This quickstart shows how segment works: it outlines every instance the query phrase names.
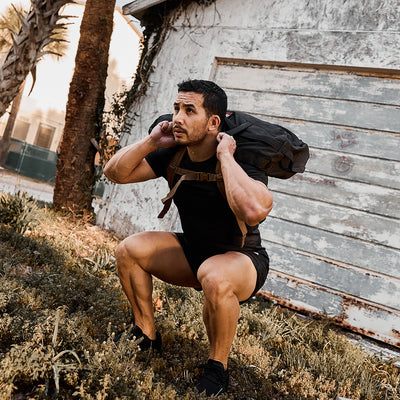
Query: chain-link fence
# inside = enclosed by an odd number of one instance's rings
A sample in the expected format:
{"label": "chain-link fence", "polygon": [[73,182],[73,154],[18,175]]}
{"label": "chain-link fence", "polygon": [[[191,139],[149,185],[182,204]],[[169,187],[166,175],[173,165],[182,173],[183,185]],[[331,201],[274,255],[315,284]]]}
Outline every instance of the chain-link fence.
{"label": "chain-link fence", "polygon": [[[56,152],[47,149],[42,147],[27,143],[18,139],[12,138],[10,144],[8,156],[6,162],[6,167],[22,175],[44,182],[51,183],[51,184],[55,183],[56,171],[56,166],[58,157]],[[94,189],[94,194],[101,197],[104,191],[104,182],[97,182]]]}
{"label": "chain-link fence", "polygon": [[56,153],[47,149],[12,138],[10,144],[8,156],[6,162],[6,167],[7,167],[22,175],[45,182],[51,183],[55,183],[57,157]]}

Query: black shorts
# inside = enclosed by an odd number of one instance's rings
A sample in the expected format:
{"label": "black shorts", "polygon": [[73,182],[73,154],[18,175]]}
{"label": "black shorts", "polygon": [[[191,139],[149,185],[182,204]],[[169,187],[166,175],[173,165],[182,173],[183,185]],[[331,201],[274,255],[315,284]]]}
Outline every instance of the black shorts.
{"label": "black shorts", "polygon": [[[190,267],[197,278],[197,273],[200,266],[206,259],[218,254],[224,254],[226,250],[215,248],[200,249],[193,246],[187,241],[183,233],[175,233],[181,245]],[[267,252],[262,248],[254,250],[242,249],[236,249],[235,251],[245,254],[250,258],[257,272],[257,278],[255,287],[253,292],[249,298],[251,297],[259,291],[265,282],[269,271],[269,258]]]}

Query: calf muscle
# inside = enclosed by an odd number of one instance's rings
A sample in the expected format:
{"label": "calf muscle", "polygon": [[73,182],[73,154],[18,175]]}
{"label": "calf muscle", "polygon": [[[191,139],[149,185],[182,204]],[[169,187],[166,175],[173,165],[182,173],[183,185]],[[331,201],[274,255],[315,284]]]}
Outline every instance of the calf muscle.
{"label": "calf muscle", "polygon": [[156,330],[154,322],[154,312],[152,298],[153,285],[152,280],[153,275],[166,282],[177,285],[193,287],[199,287],[200,285],[190,268],[180,245],[174,234],[163,232],[145,232],[130,236],[121,242],[116,252],[118,272],[122,287],[131,305],[135,318],[135,324],[153,341],[156,337]]}

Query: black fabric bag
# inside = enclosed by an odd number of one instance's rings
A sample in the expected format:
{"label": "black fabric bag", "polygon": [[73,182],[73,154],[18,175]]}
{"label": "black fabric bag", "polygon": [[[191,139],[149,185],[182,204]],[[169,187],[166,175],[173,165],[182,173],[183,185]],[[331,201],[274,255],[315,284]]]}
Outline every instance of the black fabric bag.
{"label": "black fabric bag", "polygon": [[[252,165],[262,170],[269,176],[282,179],[287,179],[295,174],[304,172],[306,164],[309,158],[309,150],[308,145],[301,140],[289,130],[281,126],[269,123],[242,112],[235,111],[233,112],[228,112],[222,127],[222,131],[234,137],[237,145],[235,156],[236,160]],[[149,129],[149,134],[159,122],[166,121],[172,121],[172,114],[166,114],[157,118],[153,123]]]}
{"label": "black fabric bag", "polygon": [[[237,146],[234,156],[236,160],[252,165],[262,170],[269,176],[286,179],[299,172],[304,172],[305,166],[309,156],[308,146],[289,130],[278,125],[271,124],[241,112],[228,112],[222,127],[223,132],[234,136]],[[226,196],[220,162],[217,162],[215,174],[185,170],[179,167],[187,147],[181,147],[170,161],[167,170],[167,180],[171,190],[166,197],[162,199],[164,207],[158,217],[162,219],[171,206],[173,196],[181,183],[186,180],[215,181],[223,197]],[[163,121],[172,121],[172,114],[166,114],[157,118],[149,129],[149,134],[156,125]],[[238,225],[242,233],[242,248],[244,244],[248,228],[244,222],[237,218]],[[174,185],[174,179],[177,174],[181,177]]]}
{"label": "black fabric bag", "polygon": [[284,127],[266,122],[242,112],[230,112],[224,122],[223,131],[231,135],[235,138],[237,145],[235,156],[237,160],[254,166],[264,171],[269,176],[282,179],[287,179],[295,174],[304,172],[306,164],[309,158],[309,150],[308,145],[301,140],[294,134]]}

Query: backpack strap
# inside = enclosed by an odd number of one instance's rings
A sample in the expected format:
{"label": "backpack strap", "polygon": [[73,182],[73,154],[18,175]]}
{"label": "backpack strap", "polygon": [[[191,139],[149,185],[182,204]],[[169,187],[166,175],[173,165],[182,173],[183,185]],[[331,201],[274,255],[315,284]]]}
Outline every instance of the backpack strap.
{"label": "backpack strap", "polygon": [[172,158],[167,168],[167,179],[169,187],[172,188],[174,179],[176,173],[176,169],[180,164],[186,152],[186,148],[185,146],[181,146],[180,148],[175,154]]}
{"label": "backpack strap", "polygon": [[[212,173],[200,172],[189,170],[179,167],[180,164],[186,152],[186,147],[180,148],[171,160],[167,168],[167,180],[171,191],[162,200],[164,206],[157,218],[163,218],[171,206],[173,197],[182,182],[188,180],[216,182],[219,190],[222,196],[227,200],[225,189],[221,168],[221,164],[219,160],[217,161],[215,174]],[[242,235],[241,247],[243,247],[247,233],[247,227],[244,221],[241,220],[236,217],[236,219]],[[176,174],[181,175],[180,179],[173,186],[174,179]]]}
{"label": "backpack strap", "polygon": [[[169,209],[172,203],[172,199],[181,183],[186,180],[207,181],[211,181],[222,182],[223,186],[223,181],[222,174],[216,174],[203,172],[199,172],[185,169],[179,167],[180,164],[186,151],[186,147],[180,148],[171,160],[167,168],[167,179],[170,189],[170,191],[165,198],[162,199],[164,206],[162,210],[158,216],[158,218],[163,218]],[[174,179],[176,174],[181,175],[180,179],[179,179],[174,186]]]}
{"label": "backpack strap", "polygon": [[[173,185],[174,178],[176,174],[176,169],[180,164],[186,151],[186,147],[182,146],[175,154],[172,158],[167,168],[167,181],[170,188],[171,189]],[[169,209],[171,205],[172,201],[172,196],[169,197],[169,193],[166,198],[162,199],[164,206],[162,210],[158,216],[158,218],[163,218]]]}

